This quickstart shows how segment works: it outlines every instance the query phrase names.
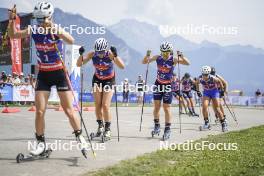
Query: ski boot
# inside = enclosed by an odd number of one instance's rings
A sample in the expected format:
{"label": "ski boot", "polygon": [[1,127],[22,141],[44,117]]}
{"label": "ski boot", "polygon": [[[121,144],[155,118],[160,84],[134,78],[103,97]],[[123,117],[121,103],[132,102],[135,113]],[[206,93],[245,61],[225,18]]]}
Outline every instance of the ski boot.
{"label": "ski boot", "polygon": [[160,133],[160,124],[155,124],[154,129],[151,133],[152,137],[152,138],[156,135],[158,135],[159,137]]}
{"label": "ski boot", "polygon": [[111,130],[110,129],[106,129],[103,134],[102,137],[102,142],[104,142],[110,140],[111,140]]}
{"label": "ski boot", "polygon": [[82,131],[81,130],[77,130],[73,132],[75,134],[77,142],[79,142],[81,146],[81,151],[84,157],[87,158],[88,146],[88,144],[82,134],[81,135]]}
{"label": "ski boot", "polygon": [[198,117],[200,116],[193,111],[192,114],[193,117]]}
{"label": "ski boot", "polygon": [[165,141],[168,140],[170,137],[171,132],[170,128],[166,129],[165,127],[164,133],[162,138],[164,142]]}
{"label": "ski boot", "polygon": [[104,127],[103,126],[99,127],[101,126],[98,126],[98,129],[96,133],[92,133],[91,132],[90,137],[92,141],[95,137],[101,137],[102,136],[104,131]]}
{"label": "ski boot", "polygon": [[205,122],[205,124],[199,127],[199,130],[202,131],[207,130],[211,130],[211,126],[210,126],[209,122]]}
{"label": "ski boot", "polygon": [[223,120],[221,123],[222,128],[222,132],[224,132],[228,131],[227,124],[226,120]]}

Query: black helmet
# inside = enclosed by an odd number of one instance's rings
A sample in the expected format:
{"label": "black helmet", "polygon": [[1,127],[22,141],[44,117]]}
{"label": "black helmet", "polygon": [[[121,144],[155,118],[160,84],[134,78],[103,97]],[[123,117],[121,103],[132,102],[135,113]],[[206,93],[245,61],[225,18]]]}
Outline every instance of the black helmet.
{"label": "black helmet", "polygon": [[188,79],[189,77],[190,79],[190,74],[188,73],[186,73],[185,72],[184,77]]}
{"label": "black helmet", "polygon": [[211,75],[215,75],[216,73],[216,71],[214,67],[211,67],[211,72],[210,73]]}

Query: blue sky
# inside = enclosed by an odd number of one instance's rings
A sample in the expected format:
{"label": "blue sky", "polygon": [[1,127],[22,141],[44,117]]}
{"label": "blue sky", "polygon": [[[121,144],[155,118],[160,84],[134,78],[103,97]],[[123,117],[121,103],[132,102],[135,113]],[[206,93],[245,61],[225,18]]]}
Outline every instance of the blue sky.
{"label": "blue sky", "polygon": [[[256,47],[264,48],[264,35],[263,31],[264,23],[264,14],[263,9],[264,5],[264,1],[260,0],[210,0],[127,0],[100,0],[96,1],[88,0],[50,0],[55,6],[67,12],[78,13],[98,23],[108,25],[116,23],[122,19],[131,18],[157,25],[166,25],[183,27],[190,24],[196,26],[206,25],[214,27],[236,27],[238,33],[235,35],[212,35],[208,34],[196,35],[191,34],[183,35],[182,36],[194,42],[200,42],[203,40],[207,40],[218,43],[222,45],[241,44],[245,45],[250,44]],[[31,12],[34,6],[39,1],[33,0],[1,0],[0,7],[10,7],[14,4],[17,4],[18,11]]]}

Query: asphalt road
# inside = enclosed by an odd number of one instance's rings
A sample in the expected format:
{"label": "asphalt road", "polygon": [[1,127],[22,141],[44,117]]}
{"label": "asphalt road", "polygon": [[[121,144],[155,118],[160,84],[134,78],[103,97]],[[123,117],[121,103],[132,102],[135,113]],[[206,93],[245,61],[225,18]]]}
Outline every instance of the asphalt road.
{"label": "asphalt road", "polygon": [[[152,113],[152,108],[145,108],[144,111],[142,131],[139,133],[139,126],[141,107],[119,107],[120,142],[117,141],[117,136],[115,112],[115,108],[112,109],[113,118],[112,127],[112,140],[102,145],[98,140],[93,142],[96,149],[97,156],[95,159],[90,152],[87,159],[84,158],[79,150],[75,149],[66,151],[60,150],[53,151],[50,158],[46,159],[31,161],[18,164],[15,159],[17,154],[21,152],[27,154],[27,150],[29,142],[34,140],[34,112],[27,111],[28,108],[20,108],[23,110],[19,113],[7,114],[0,113],[0,173],[4,176],[27,176],[61,175],[65,176],[76,175],[80,175],[84,173],[115,164],[122,160],[133,158],[139,155],[160,149],[160,140],[162,135],[159,137],[152,138],[150,133],[153,126]],[[182,134],[179,133],[179,126],[178,109],[174,107],[173,114],[172,135],[169,142],[178,143],[188,140],[198,139],[206,136],[210,134],[217,134],[222,133],[220,126],[213,125],[212,130],[199,132],[198,128],[204,121],[200,118],[195,118],[184,115],[182,117]],[[71,129],[67,119],[63,112],[59,112],[49,109],[46,113],[46,134],[47,142],[53,143],[56,142],[61,144],[68,143],[75,140]],[[264,124],[264,110],[254,109],[240,109],[235,109],[238,119],[239,125],[236,124],[228,113],[228,123],[230,131],[243,129]],[[94,112],[84,112],[84,117],[89,133],[97,129]],[[161,114],[161,119],[162,129],[164,126],[163,111]]]}

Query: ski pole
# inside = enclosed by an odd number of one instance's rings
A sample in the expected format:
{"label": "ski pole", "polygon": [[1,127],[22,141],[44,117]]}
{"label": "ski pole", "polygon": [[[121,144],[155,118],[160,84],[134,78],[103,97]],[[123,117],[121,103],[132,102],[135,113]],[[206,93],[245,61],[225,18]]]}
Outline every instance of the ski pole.
{"label": "ski pole", "polygon": [[[178,72],[179,86],[179,92],[181,92],[181,83],[180,70],[179,55],[180,54],[178,50],[177,52],[177,58],[178,66],[177,64],[178,68]],[[181,125],[182,127],[181,120],[180,105],[179,106],[179,118],[180,130],[180,134],[182,130],[181,127],[182,129]]]}
{"label": "ski pole", "polygon": [[141,131],[142,125],[143,115],[144,111],[145,97],[146,91],[144,89],[146,87],[147,83],[148,76],[149,66],[149,62],[148,60],[147,67],[145,78],[145,83],[143,88],[144,93],[143,91],[143,99],[141,111],[140,127],[139,131]]}

